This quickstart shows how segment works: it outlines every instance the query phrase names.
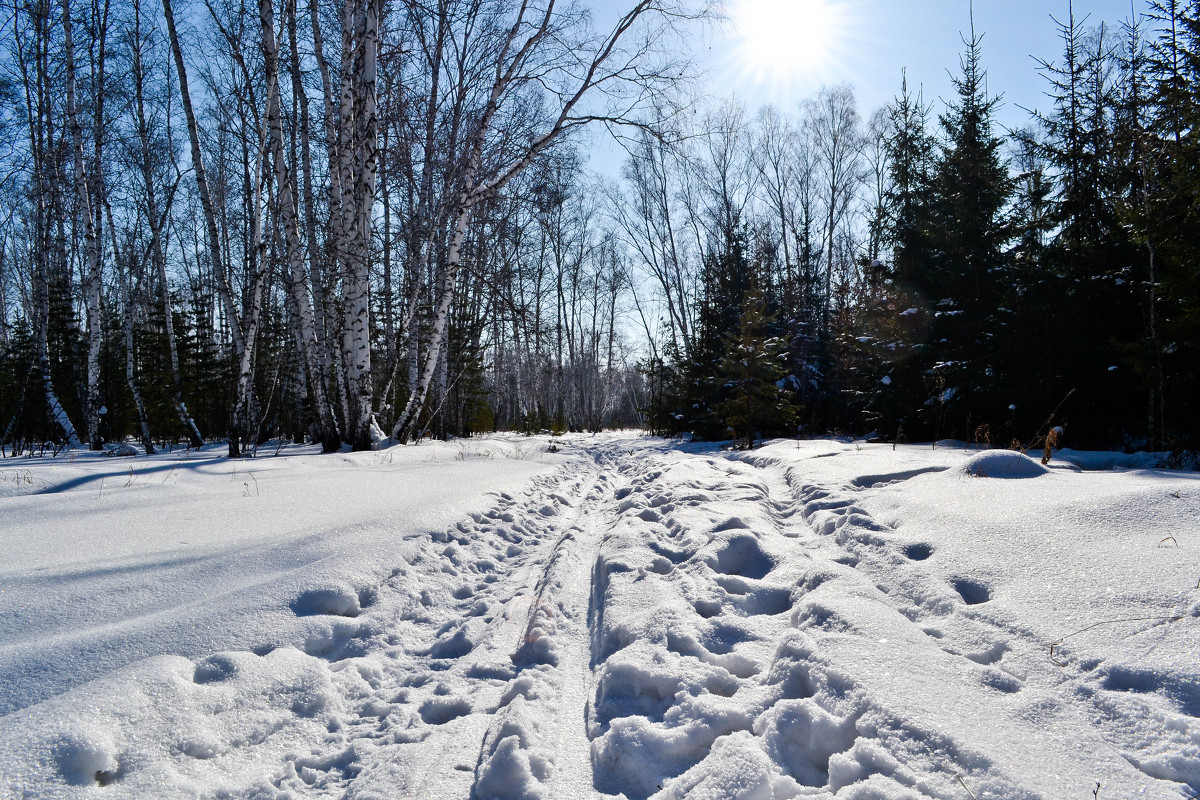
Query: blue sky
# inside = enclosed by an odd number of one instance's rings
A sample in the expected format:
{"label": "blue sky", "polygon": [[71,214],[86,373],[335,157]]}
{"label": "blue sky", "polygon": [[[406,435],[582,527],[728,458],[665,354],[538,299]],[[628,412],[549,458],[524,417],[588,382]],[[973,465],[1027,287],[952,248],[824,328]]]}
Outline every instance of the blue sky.
{"label": "blue sky", "polygon": [[[708,69],[707,88],[715,96],[735,94],[753,109],[769,102],[789,111],[823,85],[845,82],[854,85],[864,118],[876,107],[887,103],[899,92],[902,69],[906,69],[911,89],[922,88],[936,115],[943,109],[942,100],[954,96],[949,73],[956,70],[970,26],[970,0],[726,0],[727,9],[735,20],[743,2],[824,3],[836,22],[818,64],[794,69],[786,80],[758,80],[746,66],[745,45],[732,25],[724,25],[696,38],[698,59]],[[1028,124],[1027,108],[1047,109],[1046,81],[1038,72],[1034,56],[1054,61],[1060,56],[1061,44],[1052,14],[1062,21],[1068,17],[1068,0],[976,0],[974,4],[975,30],[984,36],[982,50],[991,92],[1004,95],[997,121],[1010,128]],[[1088,24],[1109,23],[1114,29],[1136,9],[1140,13],[1147,11],[1147,0],[1075,0],[1076,18],[1088,17]],[[599,23],[627,7],[632,0],[591,0]]]}
{"label": "blue sky", "polygon": [[[730,85],[754,107],[768,101],[786,108],[827,82],[849,82],[855,86],[864,112],[888,102],[899,90],[902,69],[907,68],[910,85],[924,85],[927,100],[953,95],[948,70],[956,70],[963,47],[962,37],[970,31],[970,3],[966,0],[828,0],[829,4],[843,10],[838,37],[843,40],[832,44],[836,62],[827,69],[813,71],[786,87],[757,85],[729,67],[738,60],[736,34],[729,30],[723,42],[714,41],[710,62],[719,85]],[[1033,0],[975,0],[974,11],[976,32],[983,35],[983,58],[992,91],[1005,96],[1004,121],[1017,125],[1028,116],[1016,106],[1045,107],[1045,80],[1039,75],[1034,57],[1056,60],[1062,47],[1052,15],[1065,22],[1068,14],[1068,1],[1040,2]],[[1146,0],[1076,0],[1076,18],[1088,17],[1088,24],[1108,23],[1114,26],[1131,16],[1131,8],[1145,12]]]}

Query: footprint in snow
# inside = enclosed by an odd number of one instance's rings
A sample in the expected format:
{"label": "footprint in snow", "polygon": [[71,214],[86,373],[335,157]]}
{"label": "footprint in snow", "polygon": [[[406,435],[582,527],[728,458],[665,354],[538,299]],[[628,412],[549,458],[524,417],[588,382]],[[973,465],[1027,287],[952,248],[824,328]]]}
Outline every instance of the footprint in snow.
{"label": "footprint in snow", "polygon": [[756,537],[751,534],[744,534],[730,538],[726,544],[716,555],[715,559],[708,559],[709,566],[719,573],[760,580],[775,568],[776,562],[761,547]]}
{"label": "footprint in snow", "polygon": [[433,697],[422,704],[419,708],[419,714],[424,722],[431,725],[443,725],[453,720],[471,713],[472,709],[469,703],[461,698],[443,697]]}
{"label": "footprint in snow", "polygon": [[303,616],[328,615],[346,617],[356,617],[361,613],[364,599],[371,599],[370,596],[355,592],[344,586],[333,586],[311,589],[303,592],[291,603],[291,608],[296,615]]}
{"label": "footprint in snow", "polygon": [[904,547],[902,552],[906,558],[915,561],[922,561],[928,559],[933,553],[933,548],[929,544],[923,543],[913,543]]}
{"label": "footprint in snow", "polygon": [[977,580],[969,578],[955,578],[950,581],[951,585],[967,605],[976,605],[985,603],[991,600],[991,591],[987,585]]}

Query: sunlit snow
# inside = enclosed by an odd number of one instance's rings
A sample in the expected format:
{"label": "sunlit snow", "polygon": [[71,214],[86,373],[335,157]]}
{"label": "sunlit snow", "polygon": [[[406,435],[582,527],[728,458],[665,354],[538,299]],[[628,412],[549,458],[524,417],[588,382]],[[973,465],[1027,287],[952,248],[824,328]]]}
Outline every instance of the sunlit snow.
{"label": "sunlit snow", "polygon": [[1199,475],[1155,470],[1152,457],[1058,451],[1047,467],[1021,454],[948,443],[895,446],[845,440],[779,441],[746,453],[620,433],[550,438],[498,437],[326,457],[298,447],[238,463],[204,452],[116,460],[91,455],[7,461],[0,469],[0,619],[0,796],[19,798],[692,798],[1183,798],[1200,790]]}

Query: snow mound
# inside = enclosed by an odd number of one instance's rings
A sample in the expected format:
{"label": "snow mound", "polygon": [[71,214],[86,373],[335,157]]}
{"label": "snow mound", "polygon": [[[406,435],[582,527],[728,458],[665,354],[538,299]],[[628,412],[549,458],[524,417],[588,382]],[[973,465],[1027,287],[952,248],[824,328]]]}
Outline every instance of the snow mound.
{"label": "snow mound", "polygon": [[1013,479],[1033,478],[1049,473],[1046,467],[1029,457],[1018,452],[1003,450],[993,450],[981,452],[967,460],[961,469],[968,476]]}
{"label": "snow mound", "polygon": [[87,786],[108,785],[116,775],[118,768],[115,751],[112,740],[106,732],[95,730],[88,730],[67,735],[61,740],[56,748],[58,765],[62,775],[70,785]]}

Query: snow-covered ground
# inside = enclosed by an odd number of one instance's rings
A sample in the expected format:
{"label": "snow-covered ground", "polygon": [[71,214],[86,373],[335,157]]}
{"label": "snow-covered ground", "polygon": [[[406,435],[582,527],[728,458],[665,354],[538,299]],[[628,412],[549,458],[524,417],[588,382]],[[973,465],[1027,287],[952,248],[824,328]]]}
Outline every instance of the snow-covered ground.
{"label": "snow-covered ground", "polygon": [[627,797],[704,798],[1184,798],[1200,792],[1200,474],[1154,471],[1136,460],[1067,452],[1046,468],[1016,453],[830,441],[778,442],[749,453],[617,434],[556,439],[503,437],[331,457],[298,450],[235,464],[209,453],[120,460],[89,456],[0,464],[0,797],[462,799]]}

